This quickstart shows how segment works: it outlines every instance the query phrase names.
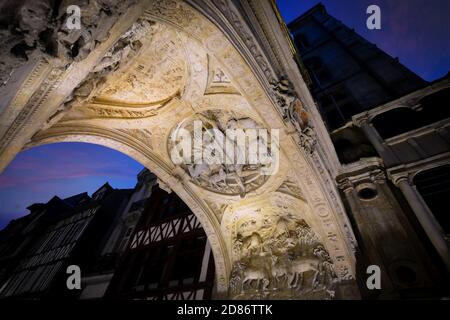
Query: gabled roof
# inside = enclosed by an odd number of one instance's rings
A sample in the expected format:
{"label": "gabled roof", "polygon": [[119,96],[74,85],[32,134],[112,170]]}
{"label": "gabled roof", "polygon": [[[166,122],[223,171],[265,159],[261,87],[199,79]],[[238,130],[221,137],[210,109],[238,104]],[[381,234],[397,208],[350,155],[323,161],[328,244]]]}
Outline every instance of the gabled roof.
{"label": "gabled roof", "polygon": [[110,192],[114,190],[114,187],[113,189],[107,181],[105,184],[104,184],[92,194],[92,199],[96,199],[97,198],[99,194],[105,194]]}
{"label": "gabled roof", "polygon": [[87,192],[84,192],[67,198],[65,198],[62,200],[71,206],[74,207],[87,200],[90,200],[90,198]]}

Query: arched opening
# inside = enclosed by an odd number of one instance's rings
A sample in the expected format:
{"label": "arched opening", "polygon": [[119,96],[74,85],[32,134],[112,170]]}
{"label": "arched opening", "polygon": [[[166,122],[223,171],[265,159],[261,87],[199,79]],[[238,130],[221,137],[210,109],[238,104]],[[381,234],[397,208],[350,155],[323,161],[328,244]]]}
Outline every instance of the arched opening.
{"label": "arched opening", "polygon": [[422,121],[419,114],[415,111],[411,109],[404,107],[393,109],[381,114],[377,115],[372,121],[374,126],[383,139],[387,139],[394,136],[422,127]]}
{"label": "arched opening", "polygon": [[440,224],[446,234],[450,235],[450,216],[448,213],[448,200],[450,196],[450,164],[438,167],[419,172],[414,178],[414,182],[419,192],[434,215],[436,219]]}
{"label": "arched opening", "polygon": [[[20,154],[16,158],[0,177],[0,184],[9,184],[8,189],[0,191],[2,202],[12,194],[21,195],[25,194],[11,189],[12,178],[28,180],[28,185],[19,185],[24,189],[28,188],[37,192],[40,186],[45,192],[40,195],[39,202],[29,206],[30,214],[12,221],[6,229],[0,232],[0,248],[2,256],[0,263],[0,297],[11,297],[48,298],[53,297],[77,297],[83,299],[101,298],[106,295],[111,298],[152,299],[211,299],[213,292],[215,273],[213,254],[204,229],[195,215],[176,193],[159,188],[156,176],[136,162],[118,151],[92,144],[72,143],[49,144],[29,149]],[[67,291],[63,282],[68,265],[77,265],[83,273],[81,291]],[[54,184],[53,188],[49,188],[48,181]]]}
{"label": "arched opening", "polygon": [[396,108],[376,116],[372,121],[374,126],[380,134],[382,138],[386,139],[438,122],[446,119],[450,117],[450,110],[447,105],[450,100],[450,89],[448,88],[429,95],[421,99],[418,105],[421,108],[414,110],[404,107]]}
{"label": "arched opening", "polygon": [[431,124],[445,119],[450,118],[450,108],[447,106],[450,102],[450,87],[442,90],[438,91],[427,96],[420,100],[420,105],[422,109],[421,114],[423,121],[424,125]]}

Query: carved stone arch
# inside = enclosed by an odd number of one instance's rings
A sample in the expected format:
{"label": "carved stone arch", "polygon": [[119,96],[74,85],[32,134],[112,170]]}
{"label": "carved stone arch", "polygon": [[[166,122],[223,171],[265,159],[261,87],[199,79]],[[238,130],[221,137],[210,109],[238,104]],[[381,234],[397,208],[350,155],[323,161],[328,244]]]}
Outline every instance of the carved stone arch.
{"label": "carved stone arch", "polygon": [[215,263],[217,292],[224,295],[228,288],[228,276],[231,269],[229,263],[228,253],[220,231],[220,223],[215,215],[208,206],[188,185],[184,184],[173,175],[170,168],[165,165],[145,144],[136,139],[132,139],[122,132],[87,126],[85,127],[55,126],[44,133],[36,135],[33,140],[24,147],[24,150],[42,145],[60,142],[81,142],[95,144],[110,148],[118,151],[132,158],[147,168],[153,173],[167,186],[181,198],[196,216],[199,220],[206,234],[212,249]]}
{"label": "carved stone arch", "polygon": [[[0,130],[7,128],[0,143],[0,165],[4,166],[26,144],[30,146],[59,141],[82,141],[102,144],[126,153],[146,166],[173,189],[199,217],[210,239],[216,262],[218,291],[226,294],[229,284],[256,281],[264,299],[265,289],[274,279],[264,274],[264,265],[270,262],[268,255],[260,270],[253,270],[248,257],[236,265],[228,251],[223,229],[234,208],[245,207],[257,210],[268,208],[268,214],[278,213],[270,199],[282,198],[295,204],[286,207],[295,213],[306,205],[305,224],[298,223],[299,229],[316,234],[318,238],[308,250],[308,259],[312,259],[314,249],[321,254],[320,264],[334,268],[336,275],[320,284],[331,290],[332,281],[354,279],[355,271],[355,241],[331,174],[338,164],[315,107],[292,57],[286,53],[281,40],[267,39],[247,25],[247,21],[236,9],[232,1],[161,0],[157,1],[140,1],[126,12],[111,29],[109,38],[91,52],[84,61],[61,67],[54,61],[43,60],[19,90],[9,109],[8,122]],[[232,114],[233,119],[245,117],[264,128],[280,130],[280,168],[273,176],[239,192],[221,190],[229,184],[222,181],[214,182],[213,188],[204,188],[189,172],[172,162],[168,153],[168,138],[172,129],[184,120],[214,110]],[[305,267],[304,257],[296,248],[288,252],[292,258],[289,275],[297,277],[301,272],[294,268]],[[329,298],[329,294],[324,290],[305,295],[312,298]],[[268,48],[261,48],[267,40],[276,48],[277,54],[266,54]],[[287,60],[272,61],[281,54],[291,59],[291,65],[285,66]],[[282,65],[290,78],[298,82],[291,83],[279,72]],[[310,120],[295,118],[300,114],[311,116]],[[129,92],[122,92],[126,99],[116,99],[120,90]],[[302,297],[303,293],[295,292],[292,297]],[[142,99],[136,99],[135,92],[140,92]],[[162,50],[157,53],[150,51],[156,47]],[[269,8],[266,0],[261,8]],[[296,232],[287,227],[288,232]],[[249,270],[239,270],[243,266]]]}

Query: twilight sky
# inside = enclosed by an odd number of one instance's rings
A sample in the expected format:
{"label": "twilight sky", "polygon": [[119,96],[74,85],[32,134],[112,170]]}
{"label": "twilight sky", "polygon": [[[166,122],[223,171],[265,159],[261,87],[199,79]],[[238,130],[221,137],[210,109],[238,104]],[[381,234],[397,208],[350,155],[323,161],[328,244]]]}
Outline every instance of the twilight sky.
{"label": "twilight sky", "polygon": [[[0,174],[0,229],[4,227],[10,220],[27,214],[26,206],[36,202],[46,202],[54,195],[66,197],[85,191],[91,194],[107,180],[115,188],[134,188],[137,174],[143,167],[130,158],[114,150],[90,144],[76,143],[58,143],[39,147],[20,153],[4,172]],[[426,80],[430,81],[445,75],[450,70],[450,25],[447,20],[450,9],[450,0],[322,0],[328,12],[355,30],[361,35],[391,55],[399,58],[401,62]],[[288,23],[320,1],[314,0],[278,0],[278,7]],[[366,8],[372,4],[380,5],[382,16],[382,29],[373,31],[366,29]]]}
{"label": "twilight sky", "polygon": [[[450,0],[321,0],[277,0],[278,6],[286,22],[290,22],[313,6],[321,2],[330,14],[340,20],[349,27],[354,29],[359,34],[392,56],[398,57],[401,63],[426,80],[431,81],[447,74],[450,70],[450,25],[449,21],[450,5]],[[381,10],[381,30],[369,30],[366,26],[367,17],[366,10],[368,5],[377,4]]]}
{"label": "twilight sky", "polygon": [[144,167],[127,156],[117,151],[97,145],[84,143],[55,143],[30,149],[19,154],[0,176],[0,229],[4,227],[11,219],[25,215],[29,212],[26,207],[33,203],[40,202],[46,203],[52,196],[57,195],[62,198],[88,191],[90,195],[107,181],[115,188],[133,188],[136,183],[136,175]]}

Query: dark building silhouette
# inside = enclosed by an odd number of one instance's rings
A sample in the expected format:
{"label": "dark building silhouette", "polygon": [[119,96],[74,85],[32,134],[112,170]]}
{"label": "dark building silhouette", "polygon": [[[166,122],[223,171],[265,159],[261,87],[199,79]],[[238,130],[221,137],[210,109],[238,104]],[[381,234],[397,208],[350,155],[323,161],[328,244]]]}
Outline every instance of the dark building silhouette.
{"label": "dark building silhouette", "polygon": [[[114,189],[106,183],[90,197],[85,193],[61,200],[56,196],[46,204],[33,205],[30,210],[37,209],[21,220],[25,221],[19,226],[13,221],[2,233],[2,237],[12,239],[17,235],[15,241],[27,246],[15,254],[8,271],[14,270],[4,276],[1,286],[0,297],[42,298],[78,296],[77,290],[68,290],[66,285],[67,275],[66,270],[68,265],[77,265],[82,270],[88,270],[93,263],[97,260],[113,227],[117,215],[121,213],[131,192],[127,190]],[[11,250],[15,247],[13,241],[5,243]]]}
{"label": "dark building silhouette", "polygon": [[114,273],[118,265],[122,255],[128,247],[136,225],[139,220],[144,209],[144,205],[146,201],[150,197],[153,187],[157,182],[156,177],[148,170],[144,168],[137,176],[137,183],[132,192],[127,204],[114,223],[114,228],[104,246],[98,259],[91,265],[89,269],[84,270],[82,282],[83,286],[79,299],[98,299],[103,297]]}
{"label": "dark building silhouette", "polygon": [[[336,179],[358,242],[357,266],[360,289],[363,298],[437,298],[450,294],[448,266],[449,246],[449,221],[447,200],[450,195],[450,79],[449,75],[430,83],[426,82],[405,67],[401,63],[361,37],[328,13],[323,5],[318,4],[288,25],[293,39],[311,80],[310,89],[329,132],[342,166]],[[367,268],[370,264],[380,266],[382,274],[382,290],[368,290],[365,282]]]}
{"label": "dark building silhouette", "polygon": [[36,241],[45,231],[50,225],[58,221],[61,212],[65,212],[77,205],[77,201],[81,203],[89,198],[85,193],[65,199],[61,199],[55,196],[45,204],[39,203],[31,205],[27,208],[30,212],[30,214],[10,222],[4,229],[0,231],[0,288],[10,276],[20,261],[29,250],[34,246]]}
{"label": "dark building silhouette", "polygon": [[318,103],[320,111],[329,130],[332,131],[346,124],[352,116],[386,102],[402,96],[427,84],[424,80],[402,65],[399,60],[390,56],[360,36],[338,20],[328,14],[324,6],[319,4],[292,22],[287,26],[291,31],[296,45],[312,81],[311,91]]}
{"label": "dark building silhouette", "polygon": [[[31,214],[11,222],[0,234],[1,266],[0,298],[49,298],[100,299],[106,296],[110,298],[190,300],[208,299],[212,296],[214,281],[214,259],[204,231],[194,214],[175,193],[168,193],[158,186],[156,177],[145,168],[138,175],[138,181],[134,189],[114,189],[107,183],[89,197],[86,192],[62,200],[55,196],[47,204],[35,204],[29,207]],[[69,275],[66,271],[69,265],[77,265],[81,271],[81,290],[68,290],[66,282]]]}

